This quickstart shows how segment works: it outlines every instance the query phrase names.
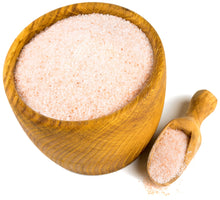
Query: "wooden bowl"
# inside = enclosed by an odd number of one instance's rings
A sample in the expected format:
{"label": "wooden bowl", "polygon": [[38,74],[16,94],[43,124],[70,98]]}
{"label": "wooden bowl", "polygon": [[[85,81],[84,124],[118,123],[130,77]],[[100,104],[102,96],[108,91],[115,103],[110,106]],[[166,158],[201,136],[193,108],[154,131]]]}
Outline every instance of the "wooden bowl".
{"label": "wooden bowl", "polygon": [[[160,119],[164,102],[166,82],[166,76],[165,57],[163,47],[160,39],[153,27],[143,18],[137,14],[125,8],[111,4],[101,3],[81,3],[63,7],[50,12],[42,16],[34,21],[23,30],[14,41],[6,57],[3,74],[5,91],[11,106],[19,122],[29,137],[38,148],[48,157],[58,164],[67,169],[78,173],[87,174],[102,174],[115,171],[131,163],[142,151],[146,146],[153,135],[156,129]],[[35,35],[56,22],[70,16],[81,14],[89,14],[91,13],[98,13],[114,15],[128,20],[138,26],[148,37],[153,48],[154,58],[154,62],[152,74],[143,89],[135,99],[121,109],[109,115],[92,120],[82,121],[65,121],[49,118],[34,111],[23,102],[16,90],[14,78],[14,71],[17,59],[22,49]]]}

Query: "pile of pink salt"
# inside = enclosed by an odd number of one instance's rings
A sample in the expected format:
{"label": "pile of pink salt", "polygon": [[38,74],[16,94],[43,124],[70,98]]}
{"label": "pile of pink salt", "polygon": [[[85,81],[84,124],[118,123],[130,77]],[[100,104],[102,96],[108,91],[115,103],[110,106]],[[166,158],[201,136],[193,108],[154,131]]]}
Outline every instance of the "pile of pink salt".
{"label": "pile of pink salt", "polygon": [[130,22],[118,17],[110,15],[93,14],[70,17],[60,21],[38,34],[22,49],[16,65],[15,74],[15,80],[18,93],[26,104],[36,111],[46,116],[57,119],[75,121],[93,119],[109,114],[123,107],[135,97],[143,87],[151,73],[153,62],[153,52],[149,41],[145,34],[135,25]]}
{"label": "pile of pink salt", "polygon": [[185,156],[189,141],[189,138],[183,131],[171,129],[172,128],[167,128],[163,134],[158,138],[159,140],[155,146],[154,145],[151,151],[152,152],[152,156],[150,152],[151,161],[149,165],[148,166],[148,172],[150,177],[157,183],[164,184],[168,182],[177,176],[181,171],[184,167],[184,162]]}

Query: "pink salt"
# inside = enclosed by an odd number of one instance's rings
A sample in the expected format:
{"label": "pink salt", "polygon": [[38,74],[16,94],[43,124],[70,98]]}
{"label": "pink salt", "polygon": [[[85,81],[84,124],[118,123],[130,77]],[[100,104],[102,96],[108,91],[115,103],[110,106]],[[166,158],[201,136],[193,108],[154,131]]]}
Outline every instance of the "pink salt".
{"label": "pink salt", "polygon": [[156,182],[162,184],[164,184],[168,182],[177,176],[181,171],[184,167],[184,161],[187,148],[189,140],[188,136],[182,131],[169,128],[166,129],[166,130],[159,139],[158,143],[155,145],[151,151],[150,155],[151,161],[148,167],[149,176]]}
{"label": "pink salt", "polygon": [[75,16],[59,21],[36,36],[22,49],[16,65],[15,74],[16,88],[23,101],[33,109],[42,114],[49,117],[61,120],[69,120],[73,121],[93,119],[109,114],[123,107],[135,97],[143,87],[150,75],[153,63],[153,51],[148,39],[144,33],[135,25],[121,18],[111,15],[91,14],[89,15],[81,15]]}

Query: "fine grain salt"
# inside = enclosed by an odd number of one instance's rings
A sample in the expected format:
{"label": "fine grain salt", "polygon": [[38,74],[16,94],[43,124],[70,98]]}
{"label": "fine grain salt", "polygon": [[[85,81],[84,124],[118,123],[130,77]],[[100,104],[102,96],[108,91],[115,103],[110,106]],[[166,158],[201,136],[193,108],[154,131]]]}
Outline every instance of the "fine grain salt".
{"label": "fine grain salt", "polygon": [[159,139],[158,144],[153,147],[152,152],[151,162],[149,166],[148,167],[148,172],[151,178],[156,182],[162,184],[164,184],[168,182],[178,175],[179,172],[180,174],[183,167],[184,167],[184,163],[185,155],[187,148],[189,140],[189,138],[183,131],[171,129],[172,128],[167,128],[160,138]]}
{"label": "fine grain salt", "polygon": [[18,93],[26,104],[36,111],[46,116],[61,120],[69,120],[73,121],[93,119],[109,114],[123,107],[135,97],[143,87],[151,73],[153,62],[153,51],[148,39],[144,33],[135,25],[121,18],[111,15],[91,14],[89,15],[80,15],[67,18],[56,23],[35,36],[22,50],[17,62],[15,72],[15,80]]}

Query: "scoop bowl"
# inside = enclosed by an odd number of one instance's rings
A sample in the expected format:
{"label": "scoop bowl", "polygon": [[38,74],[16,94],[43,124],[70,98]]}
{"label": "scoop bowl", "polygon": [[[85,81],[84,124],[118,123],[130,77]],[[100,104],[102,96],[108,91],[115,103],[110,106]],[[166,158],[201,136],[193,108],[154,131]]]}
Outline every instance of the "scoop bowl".
{"label": "scoop bowl", "polygon": [[[179,178],[188,165],[195,155],[199,148],[201,144],[201,137],[200,126],[203,120],[214,111],[217,103],[217,99],[212,93],[207,90],[201,90],[196,92],[192,98],[188,109],[186,113],[183,117],[175,119],[169,122],[164,128],[156,140],[149,154],[147,165],[147,170],[150,178],[155,184],[164,186],[168,185],[172,183]],[[150,172],[150,169],[156,148],[160,144],[160,140],[163,136],[168,128],[175,130],[179,130],[186,134],[189,138],[189,142],[186,151],[184,161],[181,166],[179,172],[167,182],[160,183],[155,180]]]}

